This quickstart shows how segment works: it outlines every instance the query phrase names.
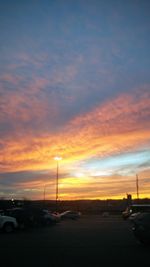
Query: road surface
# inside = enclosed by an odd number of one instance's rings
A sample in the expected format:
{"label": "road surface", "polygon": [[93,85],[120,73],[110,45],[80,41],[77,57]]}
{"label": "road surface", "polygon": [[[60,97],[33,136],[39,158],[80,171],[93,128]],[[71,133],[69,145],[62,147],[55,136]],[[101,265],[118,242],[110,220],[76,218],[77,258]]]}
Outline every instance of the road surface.
{"label": "road surface", "polygon": [[55,226],[34,229],[22,231],[18,231],[12,234],[7,234],[1,233],[0,236],[1,241],[0,252],[1,266],[8,267],[12,266],[14,267],[18,266],[37,267],[39,266],[44,267],[61,267],[65,266],[72,267],[89,266],[93,267],[108,266],[141,266],[139,267],[150,266],[150,248],[139,245],[133,235],[129,222],[123,220],[121,217],[117,216],[104,217],[96,215],[86,216],[83,215],[80,219],[76,221],[70,220],[61,222]]}

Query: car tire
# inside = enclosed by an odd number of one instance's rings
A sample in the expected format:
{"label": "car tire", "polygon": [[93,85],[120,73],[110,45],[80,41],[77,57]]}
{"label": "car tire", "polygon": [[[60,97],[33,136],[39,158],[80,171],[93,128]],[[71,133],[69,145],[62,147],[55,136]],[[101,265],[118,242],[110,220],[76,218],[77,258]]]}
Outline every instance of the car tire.
{"label": "car tire", "polygon": [[12,223],[8,222],[4,224],[3,229],[5,233],[12,233],[14,230],[14,225]]}

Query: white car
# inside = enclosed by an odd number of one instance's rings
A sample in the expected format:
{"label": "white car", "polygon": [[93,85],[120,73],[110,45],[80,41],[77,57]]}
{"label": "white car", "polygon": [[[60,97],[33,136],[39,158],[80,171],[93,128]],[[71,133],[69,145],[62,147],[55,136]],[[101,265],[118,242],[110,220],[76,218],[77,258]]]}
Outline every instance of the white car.
{"label": "white car", "polygon": [[14,231],[18,226],[18,224],[15,218],[13,217],[8,216],[0,215],[0,230],[2,230],[7,233],[10,233]]}
{"label": "white car", "polygon": [[75,220],[81,217],[81,212],[73,211],[69,210],[67,211],[66,211],[62,213],[60,213],[61,220],[62,219],[70,219]]}

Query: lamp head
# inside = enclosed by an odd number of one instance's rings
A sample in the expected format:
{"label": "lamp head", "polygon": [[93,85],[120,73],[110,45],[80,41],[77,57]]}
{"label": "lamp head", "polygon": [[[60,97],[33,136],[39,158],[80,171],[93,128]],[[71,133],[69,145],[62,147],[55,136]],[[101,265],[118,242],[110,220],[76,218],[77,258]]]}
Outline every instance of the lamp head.
{"label": "lamp head", "polygon": [[58,161],[62,159],[60,156],[56,156],[55,158],[54,156],[54,160]]}

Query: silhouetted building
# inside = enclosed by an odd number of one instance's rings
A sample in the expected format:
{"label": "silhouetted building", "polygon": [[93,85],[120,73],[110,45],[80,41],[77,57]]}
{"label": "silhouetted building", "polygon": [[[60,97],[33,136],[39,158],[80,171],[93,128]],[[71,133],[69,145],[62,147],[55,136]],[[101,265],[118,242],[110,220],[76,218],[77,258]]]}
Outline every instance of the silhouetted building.
{"label": "silhouetted building", "polygon": [[127,194],[127,206],[133,205],[132,204],[132,195],[131,194]]}

